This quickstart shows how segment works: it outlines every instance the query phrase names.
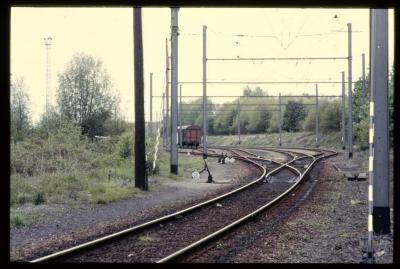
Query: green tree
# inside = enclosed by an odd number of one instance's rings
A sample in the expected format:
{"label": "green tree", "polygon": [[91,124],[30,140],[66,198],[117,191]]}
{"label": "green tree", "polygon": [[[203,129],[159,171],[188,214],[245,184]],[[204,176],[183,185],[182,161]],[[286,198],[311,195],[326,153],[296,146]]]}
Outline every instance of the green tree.
{"label": "green tree", "polygon": [[18,77],[12,82],[10,91],[11,93],[10,107],[11,125],[10,123],[11,131],[11,140],[15,143],[22,140],[27,137],[31,129],[31,124],[29,104],[29,98],[26,92],[26,85],[24,80],[22,77]]}
{"label": "green tree", "polygon": [[116,97],[111,93],[112,89],[111,81],[109,76],[101,61],[89,55],[83,53],[79,53],[74,55],[70,62],[68,63],[65,71],[58,75],[58,103],[61,116],[76,122],[82,127],[82,132],[93,139],[95,135],[103,135],[104,131],[104,124],[107,119],[112,116],[115,107],[118,101]]}
{"label": "green tree", "polygon": [[296,132],[300,130],[301,122],[306,118],[307,114],[305,107],[303,104],[295,101],[288,101],[283,117],[283,120],[282,129],[286,131],[292,132]]}
{"label": "green tree", "polygon": [[320,128],[323,133],[335,132],[340,131],[341,113],[341,105],[339,101],[337,100],[333,100],[335,101],[330,101],[322,103],[321,109],[320,112]]}

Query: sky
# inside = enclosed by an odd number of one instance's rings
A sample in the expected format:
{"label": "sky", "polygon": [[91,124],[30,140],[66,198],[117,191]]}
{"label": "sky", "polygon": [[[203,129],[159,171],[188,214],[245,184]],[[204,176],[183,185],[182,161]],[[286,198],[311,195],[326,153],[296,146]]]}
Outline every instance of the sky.
{"label": "sky", "polygon": [[[207,58],[314,57],[348,57],[347,23],[352,23],[353,82],[361,76],[361,54],[365,52],[367,68],[369,64],[369,9],[327,9],[317,8],[311,9],[289,8],[180,8],[178,16],[179,31],[178,42],[178,81],[202,81],[202,26],[207,25]],[[75,52],[84,52],[101,59],[113,82],[114,92],[120,96],[120,110],[127,120],[134,120],[133,21],[133,8],[65,8],[13,7],[11,14],[11,67],[12,79],[23,77],[26,82],[33,122],[37,122],[45,109],[46,69],[46,51],[43,38],[51,36],[53,41],[50,52],[52,103],[56,104],[57,74],[62,73]],[[345,71],[347,80],[347,60],[341,60],[247,61],[207,61],[207,81],[341,81],[341,72]],[[166,43],[167,37],[170,51],[170,34],[171,12],[169,8],[142,8],[144,60],[145,104],[146,119],[149,119],[150,88],[150,72],[153,72],[153,95],[160,97],[165,89]],[[315,93],[315,84],[270,84],[262,85],[248,84],[254,89],[257,85],[272,95]],[[241,95],[246,85],[207,84],[207,95]],[[389,67],[393,65],[394,43],[393,10],[389,10]],[[319,95],[341,95],[341,84],[318,84]],[[202,96],[202,84],[182,84],[182,96]],[[161,98],[153,97],[153,120],[161,111]],[[215,104],[233,100],[229,98],[213,98]]]}

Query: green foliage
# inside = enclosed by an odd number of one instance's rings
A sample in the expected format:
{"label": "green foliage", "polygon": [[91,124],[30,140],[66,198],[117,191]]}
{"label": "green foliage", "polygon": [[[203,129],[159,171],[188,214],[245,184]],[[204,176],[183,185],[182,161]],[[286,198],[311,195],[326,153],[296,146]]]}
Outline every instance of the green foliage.
{"label": "green foliage", "polygon": [[341,113],[341,105],[339,101],[337,100],[333,100],[335,101],[325,102],[321,102],[320,117],[320,128],[321,132],[326,133],[335,132],[340,131]]}
{"label": "green foliage", "polygon": [[35,195],[34,200],[34,204],[37,205],[44,203],[46,201],[43,193],[39,192]]}
{"label": "green foliage", "polygon": [[75,54],[67,66],[66,70],[58,76],[58,103],[60,110],[60,114],[67,119],[77,122],[82,128],[82,132],[87,135],[93,140],[95,135],[103,135],[105,121],[115,112],[118,99],[111,93],[112,87],[110,78],[101,61],[89,55],[83,53]]}
{"label": "green foliage", "polygon": [[302,103],[295,101],[288,101],[283,117],[283,120],[282,129],[286,131],[292,132],[296,132],[300,130],[301,122],[302,121],[306,118],[307,114],[305,107]]}
{"label": "green foliage", "polygon": [[31,129],[31,125],[30,112],[29,105],[30,105],[28,96],[26,93],[27,88],[23,78],[17,78],[12,82],[10,90],[11,99],[10,102],[10,115],[11,117],[10,122],[11,140],[15,143],[24,140],[29,134]]}
{"label": "green foliage", "polygon": [[308,113],[307,112],[307,116],[304,121],[303,126],[303,130],[310,132],[315,132],[316,121],[315,114],[316,114],[315,109],[310,109]]}
{"label": "green foliage", "polygon": [[[363,101],[362,96],[362,82],[361,77],[357,80],[354,87],[352,99],[353,103],[353,124],[354,126],[353,131],[355,142],[360,149],[368,149],[369,121],[369,90],[369,73],[366,78],[366,94],[365,101]],[[394,65],[389,75],[389,91],[388,95],[389,99],[389,132],[390,142],[393,146],[393,139],[394,117],[394,95],[393,97],[394,89]]]}
{"label": "green foliage", "polygon": [[116,147],[117,147],[117,151],[120,157],[126,159],[132,156],[134,151],[133,144],[134,139],[133,137],[133,133],[129,132],[125,132],[125,133],[121,135]]}
{"label": "green foliage", "polygon": [[10,217],[10,227],[18,227],[25,226],[31,224],[32,220],[29,218],[23,215],[17,214],[11,214]]}

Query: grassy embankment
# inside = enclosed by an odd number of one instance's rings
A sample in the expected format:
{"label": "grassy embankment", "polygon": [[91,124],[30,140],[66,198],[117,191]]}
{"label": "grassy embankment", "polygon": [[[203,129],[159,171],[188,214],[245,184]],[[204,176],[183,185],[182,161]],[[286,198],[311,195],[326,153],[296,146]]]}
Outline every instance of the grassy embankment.
{"label": "grassy embankment", "polygon": [[[279,137],[279,133],[272,133],[270,134],[242,135],[241,136],[241,144],[238,144],[238,137],[233,135],[229,136],[210,136],[208,140],[210,145],[233,146],[278,146]],[[292,133],[282,132],[282,147],[315,147],[315,133],[305,132]],[[332,133],[325,135],[325,134],[320,136],[320,144],[322,148],[329,148],[339,150],[341,149],[341,133]]]}
{"label": "grassy embankment", "polygon": [[[11,185],[10,194],[10,226],[19,226],[28,224],[38,219],[48,213],[49,208],[68,206],[78,206],[92,204],[104,204],[139,195],[143,196],[144,192],[134,187],[134,163],[132,138],[127,133],[114,137],[93,142],[89,141],[72,128],[66,127],[55,132],[45,139],[36,137],[31,138],[16,144],[11,144],[10,166],[11,170],[10,181]],[[195,156],[187,158],[180,158],[179,167],[179,176],[171,175],[169,171],[169,155],[160,148],[158,161],[155,173],[149,176],[155,183],[149,185],[150,191],[157,189],[168,180],[178,180],[189,175],[188,171],[202,167],[202,158]],[[151,161],[154,148],[154,136],[146,141],[149,159]],[[41,208],[47,208],[44,212]]]}

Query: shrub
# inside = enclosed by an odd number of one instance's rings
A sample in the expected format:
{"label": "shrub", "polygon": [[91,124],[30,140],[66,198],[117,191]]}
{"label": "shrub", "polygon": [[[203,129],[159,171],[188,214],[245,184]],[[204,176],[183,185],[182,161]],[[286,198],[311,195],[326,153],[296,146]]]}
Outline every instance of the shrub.
{"label": "shrub", "polygon": [[10,226],[13,227],[19,227],[23,226],[28,225],[32,222],[28,217],[21,215],[11,215],[10,218]]}
{"label": "shrub", "polygon": [[341,107],[340,102],[336,100],[336,101],[327,102],[321,107],[320,116],[320,125],[321,131],[325,133],[332,132],[340,131],[341,113]]}
{"label": "shrub", "polygon": [[133,138],[131,133],[127,132],[126,132],[122,135],[121,135],[118,143],[116,147],[117,147],[117,151],[120,157],[125,159],[130,157],[133,153]]}
{"label": "shrub", "polygon": [[43,193],[39,192],[38,194],[37,192],[34,198],[34,204],[37,205],[41,204],[45,202],[45,198]]}

